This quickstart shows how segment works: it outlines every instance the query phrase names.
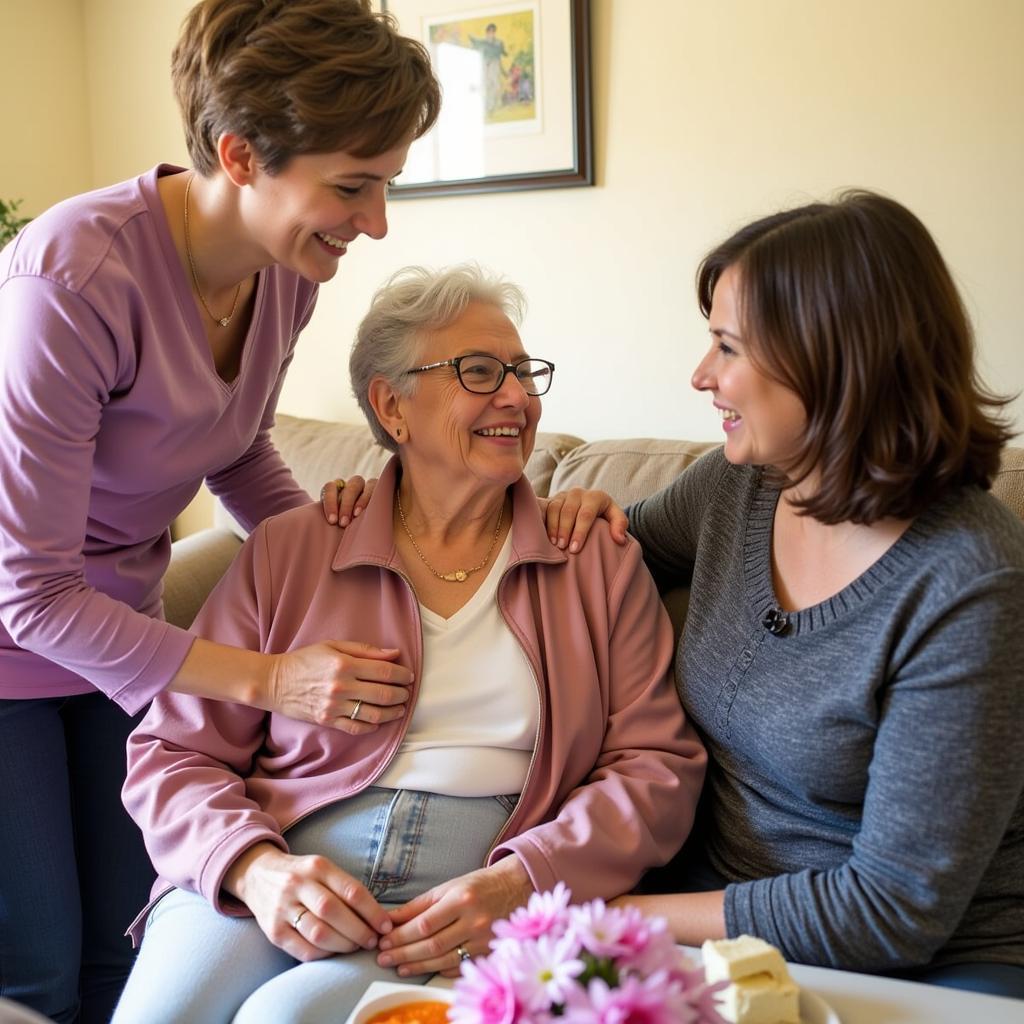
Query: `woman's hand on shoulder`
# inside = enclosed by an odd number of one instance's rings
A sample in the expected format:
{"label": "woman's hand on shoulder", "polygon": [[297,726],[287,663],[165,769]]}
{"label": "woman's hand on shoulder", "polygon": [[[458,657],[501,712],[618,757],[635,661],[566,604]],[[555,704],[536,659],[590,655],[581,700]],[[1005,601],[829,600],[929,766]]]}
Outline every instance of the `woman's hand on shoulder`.
{"label": "woman's hand on shoulder", "polygon": [[389,912],[394,928],[379,944],[378,963],[384,967],[396,967],[400,977],[439,972],[450,978],[457,975],[464,954],[475,957],[488,953],[493,922],[506,917],[519,906],[525,905],[534,889],[522,862],[513,854],[492,865],[463,875],[427,891],[401,907]]}
{"label": "woman's hand on shoulder", "polygon": [[347,478],[335,478],[325,482],[320,491],[320,501],[325,519],[330,523],[344,527],[359,516],[371,498],[377,482],[376,478],[367,480],[357,475]]}
{"label": "woman's hand on shoulder", "polygon": [[391,930],[392,924],[387,913],[360,882],[325,857],[291,855],[269,842],[261,842],[250,848],[237,858],[225,875],[223,887],[247,906],[270,941],[296,959],[304,962],[361,949],[373,949],[378,945],[379,937]]}
{"label": "woman's hand on shoulder", "polygon": [[572,553],[578,552],[583,546],[596,519],[603,518],[609,522],[611,536],[618,544],[625,544],[628,525],[628,520],[624,512],[605,491],[573,488],[567,491],[558,492],[547,499],[544,511],[547,530],[551,542],[561,549],[567,549]]}
{"label": "woman's hand on shoulder", "polygon": [[401,718],[405,714],[413,675],[410,669],[396,662],[401,652],[355,641],[329,641],[271,656],[270,672],[263,699],[256,705],[292,718],[338,729],[353,735],[373,732],[382,724]]}

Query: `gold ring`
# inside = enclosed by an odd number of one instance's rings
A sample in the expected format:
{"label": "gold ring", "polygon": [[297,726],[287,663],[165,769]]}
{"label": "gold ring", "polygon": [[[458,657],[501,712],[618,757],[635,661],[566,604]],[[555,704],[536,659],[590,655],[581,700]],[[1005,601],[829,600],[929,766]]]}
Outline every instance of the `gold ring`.
{"label": "gold ring", "polygon": [[344,489],[346,485],[346,482],[344,478],[336,478],[334,481],[337,490],[339,491]]}
{"label": "gold ring", "polygon": [[301,907],[296,915],[291,922],[293,929],[297,930],[302,917],[307,913],[308,909],[307,907]]}
{"label": "gold ring", "polygon": [[358,714],[360,709],[363,702],[362,700],[357,700],[352,711],[350,715],[350,719],[354,721],[358,721]]}
{"label": "gold ring", "polygon": [[460,962],[470,959],[471,955],[465,948],[461,943],[456,948],[456,952],[459,956]]}

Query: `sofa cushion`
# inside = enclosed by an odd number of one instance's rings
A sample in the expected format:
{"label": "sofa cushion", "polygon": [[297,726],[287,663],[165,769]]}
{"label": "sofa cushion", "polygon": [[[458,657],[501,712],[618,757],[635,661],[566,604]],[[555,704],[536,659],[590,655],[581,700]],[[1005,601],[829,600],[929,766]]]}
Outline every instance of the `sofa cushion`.
{"label": "sofa cushion", "polygon": [[[620,440],[604,440],[582,444],[575,448],[557,465],[551,483],[551,494],[574,487],[605,490],[623,507],[666,486],[689,465],[717,443],[640,438]],[[993,481],[992,493],[1024,520],[1024,447],[1006,447],[1003,452],[999,471]]]}
{"label": "sofa cushion", "polygon": [[715,442],[700,442],[640,438],[589,442],[576,447],[557,465],[551,481],[551,493],[575,487],[604,490],[621,505],[625,506],[668,485],[691,463],[715,446]]}
{"label": "sofa cushion", "polygon": [[170,567],[163,580],[163,604],[165,617],[170,623],[185,628],[189,627],[209,594],[238,552],[242,542],[234,532],[223,528],[213,527],[190,535],[173,543]]}
{"label": "sofa cushion", "polygon": [[1024,447],[1008,447],[1003,450],[1000,469],[993,482],[992,493],[1006,504],[1020,517],[1024,520]]}

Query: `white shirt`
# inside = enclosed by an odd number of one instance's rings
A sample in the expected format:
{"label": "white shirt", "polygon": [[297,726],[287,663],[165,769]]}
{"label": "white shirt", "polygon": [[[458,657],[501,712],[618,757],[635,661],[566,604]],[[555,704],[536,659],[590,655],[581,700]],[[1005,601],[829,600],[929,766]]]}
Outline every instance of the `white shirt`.
{"label": "white shirt", "polygon": [[501,614],[497,602],[497,587],[511,555],[511,531],[481,586],[467,603],[447,620],[420,604],[423,637],[423,668],[418,699],[407,734],[391,763],[375,784],[385,788],[418,790],[455,796],[478,797],[520,794],[525,783],[538,731],[539,697],[533,672],[522,649]]}

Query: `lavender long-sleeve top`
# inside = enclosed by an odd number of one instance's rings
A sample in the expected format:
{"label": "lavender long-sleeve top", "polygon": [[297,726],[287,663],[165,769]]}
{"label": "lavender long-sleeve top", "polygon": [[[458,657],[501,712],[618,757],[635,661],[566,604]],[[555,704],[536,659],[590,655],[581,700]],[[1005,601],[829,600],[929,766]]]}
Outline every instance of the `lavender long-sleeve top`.
{"label": "lavender long-sleeve top", "polygon": [[237,379],[228,384],[218,376],[204,329],[170,233],[157,189],[157,178],[180,169],[161,165],[139,178],[61,202],[32,223],[0,253],[0,699],[60,696],[100,689],[131,713],[145,705],[175,675],[195,638],[161,620],[161,580],[170,555],[169,524],[193,497],[203,479],[245,526],[308,501],[268,438],[277,398],[298,335],[315,305],[316,286],[277,266],[259,273],[254,309]]}

